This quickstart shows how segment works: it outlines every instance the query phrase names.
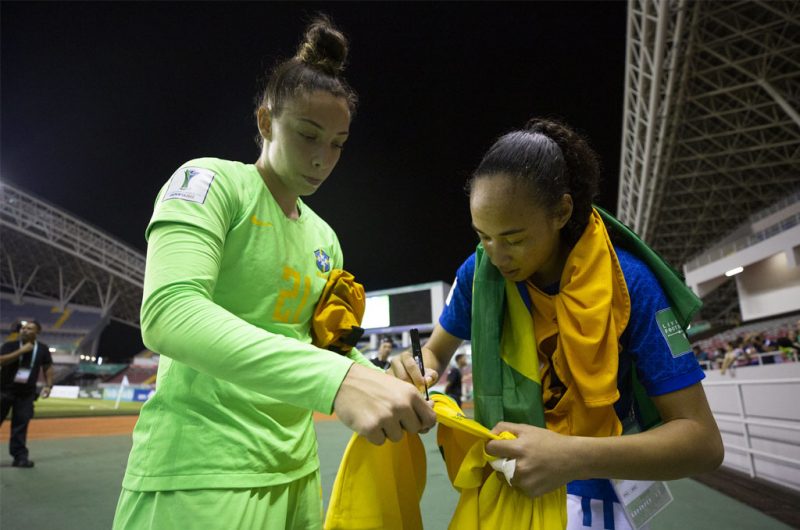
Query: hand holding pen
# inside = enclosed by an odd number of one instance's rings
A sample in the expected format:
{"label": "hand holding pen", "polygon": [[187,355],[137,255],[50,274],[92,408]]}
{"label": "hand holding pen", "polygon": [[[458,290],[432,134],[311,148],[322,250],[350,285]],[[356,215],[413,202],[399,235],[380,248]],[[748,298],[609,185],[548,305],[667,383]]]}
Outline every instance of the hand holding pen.
{"label": "hand holding pen", "polygon": [[427,396],[427,388],[438,380],[439,375],[437,371],[429,368],[426,369],[423,359],[422,350],[419,337],[419,333],[417,329],[411,329],[410,332],[412,345],[409,349],[394,357],[390,362],[391,363],[387,373],[397,378],[412,384],[423,394],[423,387],[426,398]]}
{"label": "hand holding pen", "polygon": [[[412,355],[424,379],[425,375],[425,370],[423,357],[422,355],[420,339],[418,329],[414,328],[410,330],[412,349]],[[428,401],[429,399],[427,384],[424,384],[425,397]]]}

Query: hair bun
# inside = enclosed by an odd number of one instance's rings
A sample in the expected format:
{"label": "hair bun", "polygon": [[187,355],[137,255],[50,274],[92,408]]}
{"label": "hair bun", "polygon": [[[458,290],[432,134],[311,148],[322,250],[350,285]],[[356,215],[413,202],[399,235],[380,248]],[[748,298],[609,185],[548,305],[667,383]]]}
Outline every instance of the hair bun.
{"label": "hair bun", "polygon": [[319,15],[313,19],[307,28],[302,42],[295,56],[296,59],[310,66],[321,70],[330,76],[337,76],[343,71],[348,52],[348,45],[346,37],[335,27],[327,16]]}
{"label": "hair bun", "polygon": [[524,128],[527,131],[533,133],[540,133],[556,141],[560,138],[568,134],[568,129],[559,122],[542,118],[531,118],[526,124]]}

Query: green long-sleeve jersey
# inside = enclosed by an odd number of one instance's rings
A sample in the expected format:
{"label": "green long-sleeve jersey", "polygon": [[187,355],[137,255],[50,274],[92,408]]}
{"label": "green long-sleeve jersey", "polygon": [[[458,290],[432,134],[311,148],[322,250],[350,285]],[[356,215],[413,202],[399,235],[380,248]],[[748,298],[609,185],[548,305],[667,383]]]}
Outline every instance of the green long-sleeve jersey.
{"label": "green long-sleeve jersey", "polygon": [[185,489],[262,487],[291,481],[318,469],[317,447],[311,411],[331,412],[338,388],[354,360],[367,366],[371,365],[356,349],[347,358],[311,345],[310,324],[313,311],[332,268],[342,268],[342,253],[335,231],[298,198],[299,219],[287,219],[253,165],[206,158],[190,161],[175,172],[158,195],[147,231],[148,247],[141,321],[144,343],[161,356],[156,391],[143,408],[133,434],[133,445],[123,483],[124,488],[141,491]]}

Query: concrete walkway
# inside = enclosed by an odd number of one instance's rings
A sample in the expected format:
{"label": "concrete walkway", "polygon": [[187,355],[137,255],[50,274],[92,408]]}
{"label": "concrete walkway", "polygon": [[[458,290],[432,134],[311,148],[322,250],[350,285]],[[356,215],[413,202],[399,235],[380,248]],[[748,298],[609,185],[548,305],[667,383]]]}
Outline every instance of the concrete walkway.
{"label": "concrete walkway", "polygon": [[[28,444],[37,467],[30,469],[12,468],[7,443],[0,444],[0,526],[5,530],[29,530],[57,528],[61,530],[110,529],[131,442],[129,435],[100,436],[33,440]],[[760,529],[786,529],[790,527],[748,506],[693,480],[686,479],[668,483],[676,500],[650,525],[653,530],[676,529],[741,530]],[[426,530],[445,530],[457,502],[457,494],[450,484],[435,441],[435,434],[423,436],[428,461],[428,480],[421,507]],[[335,421],[323,421],[316,424],[320,446],[321,471],[324,498],[327,503],[338,466],[350,433],[347,428]]]}

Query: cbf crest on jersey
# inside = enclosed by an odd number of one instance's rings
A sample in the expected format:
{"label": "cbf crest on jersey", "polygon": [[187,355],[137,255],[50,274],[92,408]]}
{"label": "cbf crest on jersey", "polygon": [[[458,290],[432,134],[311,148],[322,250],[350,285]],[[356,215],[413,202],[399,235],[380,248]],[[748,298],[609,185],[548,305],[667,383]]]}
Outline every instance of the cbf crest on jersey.
{"label": "cbf crest on jersey", "polygon": [[212,171],[204,168],[184,167],[176,171],[170,179],[168,188],[164,196],[163,201],[174,199],[178,199],[203,204],[205,200],[215,175]]}
{"label": "cbf crest on jersey", "polygon": [[331,266],[330,262],[331,262],[330,258],[323,249],[318,249],[313,252],[316,258],[316,266],[322,273],[326,273],[330,271]]}

